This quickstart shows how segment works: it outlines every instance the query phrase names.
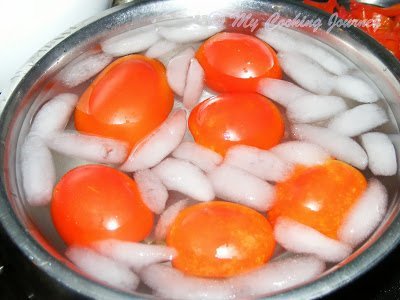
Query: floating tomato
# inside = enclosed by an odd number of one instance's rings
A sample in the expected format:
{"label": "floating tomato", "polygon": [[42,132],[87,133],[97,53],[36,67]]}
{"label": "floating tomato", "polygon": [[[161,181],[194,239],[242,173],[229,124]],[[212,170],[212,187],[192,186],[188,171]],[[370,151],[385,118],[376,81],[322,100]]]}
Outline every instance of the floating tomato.
{"label": "floating tomato", "polygon": [[267,77],[274,78],[282,78],[282,72],[275,52],[271,47],[261,40],[253,36],[237,33],[228,33],[226,32],[215,35],[203,43],[196,54],[197,58],[205,72],[205,80],[207,85],[214,90],[221,92],[256,92],[258,84],[260,80]]}
{"label": "floating tomato", "polygon": [[282,216],[289,218],[313,228],[333,239],[337,239],[338,230],[341,226],[349,210],[359,199],[362,193],[366,190],[367,184],[366,180],[361,172],[349,165],[343,162],[335,160],[331,160],[323,165],[307,168],[299,167],[290,178],[283,182],[276,185],[276,200],[274,205],[268,213],[269,218],[273,224],[277,218]]}
{"label": "floating tomato", "polygon": [[284,133],[284,123],[281,114],[276,106],[269,100],[265,97],[255,93],[227,93],[207,99],[195,107],[192,111],[189,118],[189,128],[196,142],[224,155],[228,148],[237,144],[242,144],[257,147],[263,149],[268,149],[279,143]]}
{"label": "floating tomato", "polygon": [[273,253],[275,244],[271,226],[265,217],[259,213],[242,205],[219,201],[214,201],[191,206],[181,211],[171,226],[167,239],[167,244],[177,250],[177,256],[173,261],[173,266],[188,274],[203,277],[228,277],[245,272],[262,265],[269,260]]}
{"label": "floating tomato", "polygon": [[130,55],[116,60],[101,72],[80,98],[75,111],[75,125],[78,131],[116,139],[128,142],[132,147],[161,124],[167,117],[173,107],[173,94],[167,83],[164,66],[157,60],[148,58],[142,55]]}
{"label": "floating tomato", "polygon": [[51,204],[51,212],[54,224],[61,237],[68,244],[88,245],[94,241],[112,238],[134,242],[141,241],[150,233],[153,225],[153,214],[143,203],[135,181],[125,174],[113,168],[100,165],[85,165],[74,169],[65,174],[55,187]]}

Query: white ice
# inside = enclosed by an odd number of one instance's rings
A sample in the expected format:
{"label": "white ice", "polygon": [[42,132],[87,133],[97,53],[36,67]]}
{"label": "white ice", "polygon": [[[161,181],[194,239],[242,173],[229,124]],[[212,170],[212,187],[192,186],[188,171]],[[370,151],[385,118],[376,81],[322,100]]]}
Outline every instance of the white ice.
{"label": "white ice", "polygon": [[70,63],[58,74],[56,78],[60,81],[66,86],[70,88],[77,86],[86,81],[97,74],[102,70],[112,61],[113,57],[109,55],[102,53],[92,54],[88,55],[85,53]]}
{"label": "white ice", "polygon": [[183,103],[186,109],[192,109],[198,102],[202,94],[204,87],[204,71],[197,59],[192,58],[190,62],[189,68],[187,73],[186,82],[183,95]]}
{"label": "white ice", "polygon": [[237,276],[229,280],[232,285],[240,287],[240,296],[247,299],[251,296],[262,296],[274,293],[294,287],[308,282],[320,275],[325,269],[325,264],[323,261],[312,255],[291,255],[286,257],[273,260],[257,270],[251,271],[246,274]]}
{"label": "white ice", "polygon": [[295,123],[311,123],[320,121],[328,119],[334,116],[339,113],[344,111],[348,109],[346,102],[341,97],[333,96],[308,95],[297,98],[295,101],[288,103],[286,112],[289,120]]}
{"label": "white ice", "polygon": [[263,212],[267,210],[272,206],[275,195],[275,191],[273,186],[259,178],[241,169],[226,164],[222,164],[208,174],[214,188],[217,197],[221,199],[242,204]]}
{"label": "white ice", "polygon": [[329,153],[320,146],[311,143],[299,141],[291,141],[282,143],[269,150],[283,160],[293,164],[298,164],[306,166],[311,166],[324,164],[330,157]]}
{"label": "white ice", "polygon": [[181,210],[182,210],[187,206],[189,202],[188,199],[182,199],[184,200],[180,200],[173,204],[168,207],[160,216],[154,230],[154,236],[156,241],[163,241],[165,240],[169,230],[170,226],[173,222]]}
{"label": "white ice", "polygon": [[178,44],[177,43],[161,39],[154,44],[147,50],[145,54],[147,57],[154,58],[158,58],[177,48]]}
{"label": "white ice", "polygon": [[182,96],[184,95],[184,92],[190,64],[191,64],[191,61],[195,54],[193,48],[189,47],[176,55],[169,60],[166,70],[166,74],[168,82],[171,88],[177,95]]}
{"label": "white ice", "polygon": [[350,164],[362,170],[366,168],[368,163],[368,159],[367,155],[361,146],[351,138],[336,132],[328,128],[324,128],[305,124],[296,124],[292,126],[292,134],[296,139],[306,141],[320,146],[327,151],[334,157]]}
{"label": "white ice", "polygon": [[249,272],[245,274],[225,279],[213,279],[203,278],[187,275],[169,266],[159,264],[150,266],[143,269],[140,275],[143,282],[155,291],[156,296],[171,299],[222,299],[226,300],[233,299],[247,299],[253,296],[262,296],[282,291],[309,281],[321,274],[325,269],[325,263],[314,256],[306,255],[294,255],[273,261],[260,268]]}
{"label": "white ice", "polygon": [[223,161],[223,157],[219,154],[205,147],[194,142],[183,142],[173,151],[172,156],[176,158],[188,161],[199,167],[201,169],[206,172],[208,172],[214,169]]}
{"label": "white ice", "polygon": [[310,92],[309,92],[290,82],[282,80],[270,78],[265,78],[260,81],[258,87],[258,93],[259,93],[276,102],[280,104],[285,107],[290,103],[303,96],[310,95]]}
{"label": "white ice", "polygon": [[360,136],[361,144],[366,151],[368,156],[369,162],[369,168],[374,175],[378,175],[389,176],[397,174],[397,161],[395,149],[392,142],[386,134],[378,132],[369,132]]}
{"label": "white ice", "polygon": [[202,278],[186,275],[178,270],[166,265],[156,264],[145,268],[140,272],[140,276],[143,282],[152,289],[157,297],[168,299],[177,299],[196,300],[200,299],[205,300],[226,300],[235,298],[236,292],[235,287],[230,284],[228,280],[222,280]]}
{"label": "white ice", "polygon": [[363,194],[356,204],[352,207],[339,231],[339,238],[344,242],[354,246],[358,245],[366,239],[375,229],[380,223],[385,215],[388,203],[388,196],[385,186],[378,180],[373,178],[369,180],[367,189]]}
{"label": "white ice", "polygon": [[48,147],[57,152],[70,156],[97,163],[118,164],[122,163],[127,156],[128,150],[127,144],[113,139],[89,135],[82,134],[75,132],[66,131],[55,133],[49,136],[46,140]]}
{"label": "white ice", "polygon": [[202,93],[200,97],[199,103],[200,103],[208,99],[217,95],[216,92],[212,91],[209,89],[205,88]]}
{"label": "white ice", "polygon": [[152,169],[152,170],[161,180],[168,190],[172,190],[177,191],[199,201],[211,201],[216,197],[211,183],[205,174],[196,166],[186,161],[173,158],[166,158],[166,159]]}
{"label": "white ice", "polygon": [[162,245],[154,245],[139,243],[123,241],[112,239],[96,241],[93,245],[94,249],[101,254],[110,258],[132,269],[136,272],[140,271],[144,267],[154,264],[172,260],[176,255],[175,249]]}
{"label": "white ice", "polygon": [[334,87],[336,79],[336,75],[331,74],[323,68],[318,63],[303,55],[298,53],[284,52],[286,53],[279,53],[278,56],[281,66],[284,72],[297,83],[301,86],[307,90],[320,95],[327,95],[331,93]]}
{"label": "white ice", "polygon": [[297,52],[317,62],[328,71],[337,75],[343,75],[349,71],[349,65],[337,56],[333,54],[323,46],[314,40],[306,40],[306,36],[301,40],[281,30],[273,29],[264,29],[259,31],[257,35],[260,39],[264,40],[279,52]]}
{"label": "white ice", "polygon": [[359,135],[377,127],[387,122],[388,122],[388,117],[384,109],[375,104],[362,104],[344,112],[340,114],[335,117],[329,122],[328,127],[333,130],[344,135],[352,137]]}
{"label": "white ice", "polygon": [[134,173],[134,179],[137,184],[140,193],[142,197],[143,201],[150,210],[157,214],[159,214],[164,210],[166,202],[168,198],[168,192],[166,188],[162,183],[160,179],[149,169],[141,170]]}
{"label": "white ice", "polygon": [[325,261],[330,262],[340,262],[352,253],[352,247],[346,244],[330,238],[310,227],[290,219],[281,217],[277,219],[274,228],[274,235],[277,242],[286,249],[292,252],[299,253],[313,254]]}
{"label": "white ice", "polygon": [[264,180],[277,182],[285,180],[290,174],[292,170],[292,165],[282,160],[278,156],[267,150],[262,150],[254,147],[243,145],[237,145],[229,148],[225,156],[224,163],[239,168]]}
{"label": "white ice", "polygon": [[88,275],[92,278],[114,287],[128,291],[134,291],[137,287],[140,280],[138,276],[129,269],[129,267],[114,261],[107,257],[101,255],[90,249],[76,246],[71,246],[66,251],[66,256],[84,273]]}
{"label": "white ice", "polygon": [[46,146],[43,140],[39,136],[33,135],[28,135],[25,140],[21,148],[20,159],[20,165],[22,177],[22,183],[26,198],[29,204],[34,206],[47,205],[51,200],[56,177],[55,168],[50,150]]}
{"label": "white ice", "polygon": [[123,33],[106,40],[101,43],[101,47],[104,53],[108,54],[112,56],[121,56],[133,53],[137,53],[145,50],[150,47],[160,39],[159,35],[153,27],[145,29],[136,29],[129,31]]}
{"label": "white ice", "polygon": [[344,97],[349,98],[356,101],[364,103],[370,103],[375,102],[379,100],[379,95],[372,86],[362,79],[358,77],[350,75],[342,75],[344,76],[339,76],[335,82],[334,91],[338,94]]}
{"label": "white ice", "polygon": [[158,27],[158,32],[161,36],[167,40],[178,43],[190,43],[204,40],[219,32],[223,30],[223,26],[219,25],[202,25],[194,23],[180,26]]}
{"label": "white ice", "polygon": [[181,143],[186,131],[186,112],[183,110],[178,110],[171,115],[163,124],[146,138],[135,148],[131,152],[129,156],[120,169],[127,172],[132,172],[137,170],[150,168],[158,164],[166,157]]}
{"label": "white ice", "polygon": [[37,113],[33,120],[30,132],[33,134],[38,135],[46,139],[50,133],[64,130],[70,118],[73,111],[78,100],[78,96],[74,94],[64,93],[65,94],[60,94],[50,100],[43,105]]}

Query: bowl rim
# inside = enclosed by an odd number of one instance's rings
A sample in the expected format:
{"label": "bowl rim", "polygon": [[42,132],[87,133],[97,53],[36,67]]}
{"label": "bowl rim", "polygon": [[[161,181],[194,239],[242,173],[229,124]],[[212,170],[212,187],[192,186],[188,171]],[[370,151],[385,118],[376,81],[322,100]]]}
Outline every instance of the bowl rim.
{"label": "bowl rim", "polygon": [[[3,173],[5,165],[5,149],[1,146],[0,153],[2,159],[1,164],[2,168],[0,192],[0,227],[25,256],[35,265],[48,276],[56,281],[66,288],[79,293],[84,296],[99,299],[140,299],[141,295],[128,294],[116,289],[102,285],[83,276],[69,268],[45,250],[40,244],[25,228],[14,211],[7,197]],[[392,223],[375,242],[350,262],[330,273],[306,285],[267,297],[269,299],[305,299],[318,298],[329,294],[346,285],[366,272],[377,264],[400,243],[400,214],[398,213]],[[154,1],[137,1],[112,8],[71,28],[50,42],[35,54],[14,78],[4,102],[4,107],[0,120],[1,141],[5,141],[10,117],[9,108],[18,104],[12,103],[25,79],[32,71],[36,65],[46,58],[53,59],[50,55],[58,47],[62,47],[64,42],[77,34],[81,30],[89,31],[106,24],[106,20],[112,18],[113,15],[135,11],[139,15],[147,10],[150,5],[160,3],[175,3],[180,1],[171,0],[165,1],[158,0]],[[359,29],[351,27],[346,29],[346,34],[362,43],[380,60],[386,64],[400,83],[400,62],[382,46],[373,39]],[[302,10],[326,21],[329,15],[313,8],[306,6],[301,3],[273,0],[268,2],[272,4],[276,3]],[[249,2],[260,3],[265,3],[268,1],[258,0],[252,0]]]}

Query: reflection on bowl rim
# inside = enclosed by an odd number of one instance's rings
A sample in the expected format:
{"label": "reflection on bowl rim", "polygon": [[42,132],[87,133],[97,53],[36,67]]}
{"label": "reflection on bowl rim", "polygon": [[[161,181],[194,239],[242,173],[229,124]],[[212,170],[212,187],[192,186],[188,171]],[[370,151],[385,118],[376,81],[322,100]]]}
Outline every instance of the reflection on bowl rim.
{"label": "reflection on bowl rim", "polygon": [[[185,16],[190,16],[197,12],[201,13],[215,11],[215,8],[202,4],[202,8],[198,7],[194,9],[188,2],[171,0],[166,2],[154,1],[147,3],[128,4],[113,8],[70,29],[41,49],[14,78],[9,94],[6,98],[5,103],[6,107],[0,121],[1,140],[6,147],[7,143],[8,130],[13,117],[8,110],[14,111],[35,81],[29,80],[30,75],[39,79],[40,69],[43,65],[50,68],[57,64],[60,54],[70,49],[76,48],[80,41],[79,32],[85,39],[95,35],[99,28],[106,28],[106,32],[112,31],[113,25],[121,26],[128,23],[135,17],[149,17],[160,16],[154,12],[167,12],[173,14],[185,7]],[[31,234],[28,233],[18,216],[18,208],[7,199],[7,191],[11,191],[7,181],[9,169],[9,152],[5,146],[0,151],[3,158],[1,163],[2,169],[1,177],[0,222],[4,230],[24,254],[42,271],[51,278],[63,284],[66,288],[97,299],[113,299],[117,297],[121,299],[131,299],[136,297],[96,283],[78,274],[63,264],[72,265],[58,254],[50,255]],[[348,259],[332,268],[320,278],[309,284],[270,297],[270,299],[285,299],[289,298],[306,299],[321,297],[345,285],[361,275],[381,261],[400,241],[400,207],[398,200],[392,209],[390,218],[386,220],[385,226],[381,226],[368,241]],[[352,28],[345,30],[336,27],[332,32],[336,38],[345,37],[344,46],[352,41],[358,46],[363,45],[356,50],[363,51],[391,71],[392,80],[397,82],[397,89],[400,90],[400,64],[398,60],[371,38],[357,29]],[[274,7],[285,14],[289,13],[294,14],[301,11],[312,18],[316,16],[326,23],[329,17],[312,8],[306,9],[302,4],[286,3],[276,0],[267,2],[258,1],[245,1],[246,9],[263,10]],[[228,2],[235,8],[243,1],[237,0]]]}

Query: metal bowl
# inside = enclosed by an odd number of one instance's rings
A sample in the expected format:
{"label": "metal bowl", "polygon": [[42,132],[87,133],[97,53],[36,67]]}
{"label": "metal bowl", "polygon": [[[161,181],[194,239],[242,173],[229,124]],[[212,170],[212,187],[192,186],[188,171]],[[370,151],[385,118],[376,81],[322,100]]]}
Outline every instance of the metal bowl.
{"label": "metal bowl", "polygon": [[[44,92],[55,74],[69,62],[104,39],[129,29],[144,26],[155,22],[187,17],[221,15],[222,11],[253,12],[254,16],[270,15],[275,12],[279,13],[281,18],[295,18],[296,14],[311,20],[320,19],[322,26],[315,32],[307,28],[296,28],[301,32],[310,35],[332,47],[349,59],[376,84],[384,96],[394,115],[394,122],[397,127],[400,119],[400,63],[390,53],[368,36],[357,29],[333,27],[330,31],[329,16],[302,5],[279,0],[263,1],[238,0],[234,1],[172,1],[137,1],[133,4],[113,8],[99,16],[71,29],[38,52],[17,76],[5,102],[0,124],[0,130],[2,146],[0,150],[1,160],[1,184],[0,217],[1,226],[13,242],[42,273],[60,283],[62,287],[87,297],[99,299],[131,299],[136,297],[143,298],[144,294],[129,294],[101,285],[82,276],[62,254],[55,245],[32,220],[24,204],[24,200],[18,184],[20,177],[16,167],[19,146],[27,132],[30,120],[40,105],[36,99],[39,94]],[[309,284],[269,297],[273,299],[307,299],[320,297],[342,287],[361,275],[382,260],[400,242],[400,200],[397,192],[399,184],[398,178],[390,183],[394,190],[385,219],[372,236],[346,260],[332,267],[321,276]],[[400,145],[395,145],[399,154]]]}

